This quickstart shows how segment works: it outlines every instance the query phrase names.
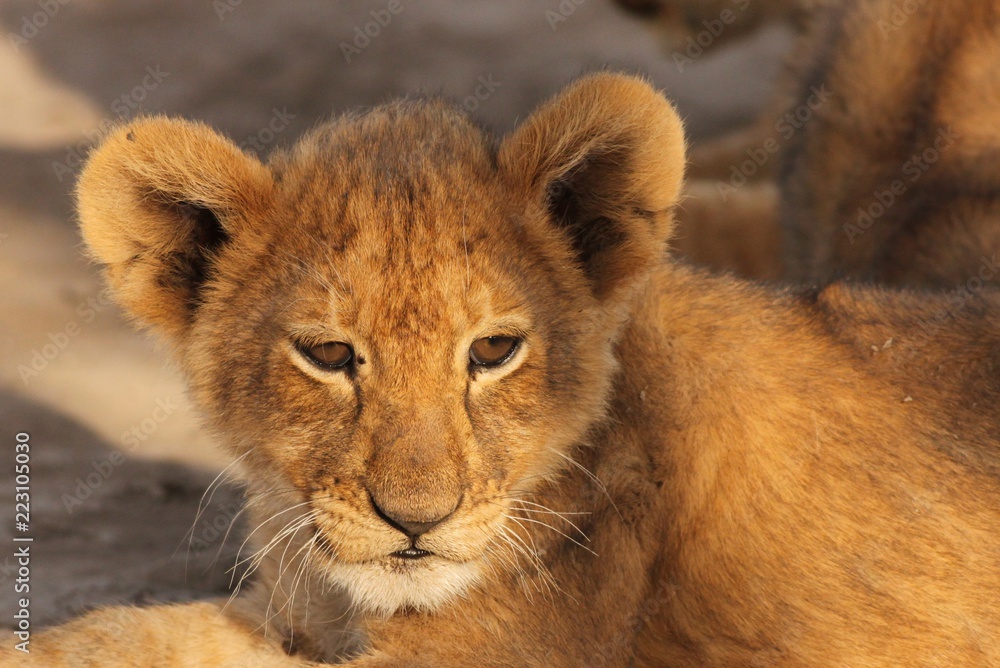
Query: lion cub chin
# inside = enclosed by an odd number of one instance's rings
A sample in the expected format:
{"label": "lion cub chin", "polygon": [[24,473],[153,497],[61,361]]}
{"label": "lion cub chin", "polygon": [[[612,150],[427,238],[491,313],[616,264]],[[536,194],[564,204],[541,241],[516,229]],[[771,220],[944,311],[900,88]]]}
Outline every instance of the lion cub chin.
{"label": "lion cub chin", "polygon": [[670,260],[666,250],[684,167],[684,142],[677,114],[653,88],[634,77],[602,73],[581,79],[538,110],[509,136],[497,141],[442,100],[402,101],[328,123],[263,164],[202,124],[162,118],[141,119],[118,129],[92,154],[77,191],[83,234],[125,310],[169,343],[188,377],[193,398],[245,474],[254,526],[248,585],[232,602],[99,611],[38,636],[31,656],[41,665],[300,665],[347,660],[352,666],[802,666],[996,665],[1000,660],[1000,460],[995,369],[999,327],[991,294],[978,294],[979,306],[932,330],[920,327],[944,298],[839,286],[801,295],[705,274]]}

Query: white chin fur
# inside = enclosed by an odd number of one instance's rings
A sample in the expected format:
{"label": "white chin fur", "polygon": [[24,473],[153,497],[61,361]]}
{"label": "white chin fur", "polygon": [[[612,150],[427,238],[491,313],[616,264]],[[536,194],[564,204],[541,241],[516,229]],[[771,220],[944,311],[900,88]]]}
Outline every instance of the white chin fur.
{"label": "white chin fur", "polygon": [[434,557],[428,557],[427,563],[417,562],[396,567],[392,564],[331,564],[326,567],[330,582],[348,593],[356,606],[369,614],[389,616],[404,608],[410,608],[421,611],[433,611],[457,597],[463,596],[480,579],[480,568],[477,564],[448,562]]}

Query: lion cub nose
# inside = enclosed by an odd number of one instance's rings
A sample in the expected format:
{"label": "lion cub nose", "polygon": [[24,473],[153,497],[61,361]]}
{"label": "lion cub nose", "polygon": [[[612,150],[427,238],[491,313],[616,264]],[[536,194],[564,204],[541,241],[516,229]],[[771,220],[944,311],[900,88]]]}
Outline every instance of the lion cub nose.
{"label": "lion cub nose", "polygon": [[389,525],[405,534],[413,540],[426,533],[446,520],[452,513],[454,508],[436,517],[431,518],[413,519],[400,512],[387,512],[378,502],[375,497],[371,496],[372,505],[377,515]]}
{"label": "lion cub nose", "polygon": [[[413,539],[428,532],[443,522],[456,510],[463,497],[462,468],[455,437],[440,414],[414,413],[376,434],[374,451],[369,461],[364,483],[375,513],[389,525]],[[406,429],[396,426],[403,423],[408,424]]]}

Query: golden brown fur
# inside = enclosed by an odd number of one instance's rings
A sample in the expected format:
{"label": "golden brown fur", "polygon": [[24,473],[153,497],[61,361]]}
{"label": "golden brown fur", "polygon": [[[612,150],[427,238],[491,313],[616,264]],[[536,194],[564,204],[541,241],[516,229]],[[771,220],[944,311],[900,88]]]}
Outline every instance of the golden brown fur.
{"label": "golden brown fur", "polygon": [[885,0],[861,2],[839,2],[816,15],[810,38],[812,55],[801,63],[799,78],[801,91],[821,81],[833,91],[836,103],[824,106],[789,146],[782,176],[782,220],[788,239],[786,254],[792,278],[824,282],[840,275],[895,284],[954,286],[994,275],[995,254],[1000,248],[1000,173],[996,167],[1000,150],[1000,51],[1000,3],[995,0],[966,0],[902,3]]}
{"label": "golden brown fur", "polygon": [[[933,320],[946,298],[838,285],[811,294],[780,291],[690,269],[664,256],[684,161],[680,123],[667,102],[636,78],[606,74],[583,78],[498,144],[442,102],[401,102],[321,128],[264,166],[197,124],[163,119],[138,120],[110,137],[91,159],[79,186],[84,234],[131,313],[172,342],[206,417],[244,467],[264,555],[254,588],[224,612],[212,604],[96,613],[33,640],[39,666],[190,664],[215,666],[207,651],[271,654],[270,665],[293,665],[358,652],[348,665],[369,667],[562,666],[985,666],[1000,663],[1000,459],[995,369],[1000,320],[993,297],[979,294],[950,319]],[[525,345],[509,365],[471,377],[466,351],[476,336],[516,332]],[[295,352],[294,342],[351,341],[360,362],[348,372],[320,371]],[[410,543],[375,512],[374,502],[409,521],[444,520],[415,543],[436,555],[413,562],[390,556]],[[113,636],[104,631],[110,616],[123,626]]]}

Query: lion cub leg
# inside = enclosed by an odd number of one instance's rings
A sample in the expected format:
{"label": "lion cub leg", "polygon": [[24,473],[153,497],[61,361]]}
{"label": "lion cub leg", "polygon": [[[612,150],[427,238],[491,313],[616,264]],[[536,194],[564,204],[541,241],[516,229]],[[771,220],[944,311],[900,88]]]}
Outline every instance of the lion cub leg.
{"label": "lion cub leg", "polygon": [[287,655],[278,639],[268,639],[256,631],[258,625],[243,617],[237,604],[227,608],[223,600],[175,605],[167,605],[144,608],[114,607],[100,609],[68,623],[39,633],[32,641],[30,653],[25,654],[5,646],[0,649],[0,663],[4,666],[37,666],[47,668],[159,667],[172,666],[201,667],[238,666],[242,668],[288,668],[314,665]]}

